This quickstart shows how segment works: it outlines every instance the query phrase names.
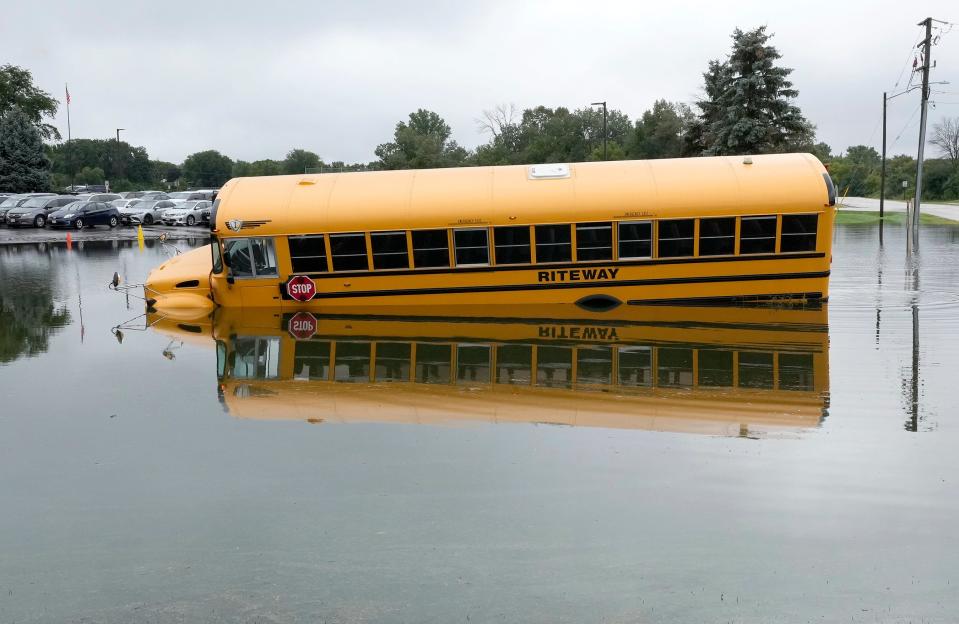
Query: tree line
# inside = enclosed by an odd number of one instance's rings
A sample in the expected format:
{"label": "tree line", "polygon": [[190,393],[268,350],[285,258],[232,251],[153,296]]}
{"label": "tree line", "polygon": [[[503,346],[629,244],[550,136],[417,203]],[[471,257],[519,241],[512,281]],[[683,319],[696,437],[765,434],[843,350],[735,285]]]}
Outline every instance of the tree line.
{"label": "tree line", "polygon": [[[799,93],[789,79],[792,69],[780,65],[781,56],[764,26],[748,31],[734,30],[730,52],[722,59],[710,61],[703,75],[702,96],[691,104],[660,99],[635,120],[619,109],[608,109],[604,125],[603,109],[536,106],[521,110],[510,104],[484,111],[476,123],[488,140],[474,149],[465,148],[452,139],[452,129],[438,113],[421,108],[396,124],[392,138],[374,149],[375,160],[364,163],[325,162],[316,152],[292,148],[284,159],[234,160],[214,149],[193,153],[179,164],[150,159],[145,148],[114,140],[77,139],[64,143],[42,145],[42,139],[57,138],[56,129],[41,122],[56,112],[57,101],[33,87],[28,72],[9,66],[0,69],[0,116],[15,118],[14,125],[35,127],[35,143],[41,147],[34,164],[49,174],[49,182],[54,188],[72,183],[96,183],[108,178],[115,190],[170,185],[201,187],[218,186],[233,177],[347,171],[592,161],[606,158],[610,160],[795,152],[811,152],[828,165],[839,189],[853,195],[878,195],[880,157],[872,147],[855,146],[836,156],[826,143],[816,141],[815,128],[794,102]],[[959,122],[947,121],[934,129],[932,142],[948,157],[926,161],[924,187],[930,199],[959,198]],[[915,160],[903,154],[888,160],[887,193],[901,188],[901,180],[914,178]],[[4,187],[3,178],[5,132],[0,137],[0,187]],[[21,153],[31,151],[20,145],[12,146]],[[20,93],[15,99],[4,96],[7,92]]]}

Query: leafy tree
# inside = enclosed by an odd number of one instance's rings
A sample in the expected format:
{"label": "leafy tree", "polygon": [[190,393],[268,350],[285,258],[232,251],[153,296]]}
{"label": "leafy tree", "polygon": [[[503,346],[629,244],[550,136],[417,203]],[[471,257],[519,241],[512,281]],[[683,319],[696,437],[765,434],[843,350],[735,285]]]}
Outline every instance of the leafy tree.
{"label": "leafy tree", "polygon": [[142,147],[135,147],[124,141],[93,139],[76,139],[65,143],[49,147],[48,152],[53,165],[53,172],[69,176],[73,176],[85,168],[102,170],[106,179],[113,181],[127,179],[136,184],[148,184],[154,181],[153,170],[147,151]]}
{"label": "leafy tree", "polygon": [[806,120],[793,101],[799,94],[788,77],[793,70],[775,65],[781,55],[776,48],[767,44],[772,35],[766,33],[766,26],[749,31],[734,29],[732,51],[724,62],[712,61],[704,76],[706,98],[699,103],[704,153],[712,155],[786,152],[811,143],[814,135],[814,126]]}
{"label": "leafy tree", "polygon": [[15,106],[0,117],[0,188],[15,192],[46,191],[50,185],[50,163],[45,153],[40,133],[28,115]]}
{"label": "leafy tree", "polygon": [[323,164],[319,155],[309,151],[301,149],[293,149],[287,154],[283,164],[283,172],[287,174],[302,174],[310,170],[315,170],[320,168]]}
{"label": "leafy tree", "polygon": [[189,155],[185,160],[182,166],[182,176],[187,184],[192,186],[219,187],[231,178],[232,173],[233,161],[228,157],[215,150],[206,150]]}
{"label": "leafy tree", "polygon": [[77,174],[76,179],[79,184],[103,184],[106,178],[104,171],[98,167],[85,167]]}
{"label": "leafy tree", "polygon": [[60,139],[61,135],[55,126],[43,122],[45,117],[54,117],[60,104],[50,94],[34,86],[31,72],[10,64],[0,66],[0,117],[13,108],[18,108],[39,131],[44,139]]}
{"label": "leafy tree", "polygon": [[392,142],[379,145],[374,151],[384,169],[400,169],[446,167],[464,165],[468,153],[454,141],[450,140],[451,130],[449,126],[437,113],[423,109],[419,109],[409,115],[409,121],[397,123]]}
{"label": "leafy tree", "polygon": [[[572,114],[580,119],[582,126],[582,132],[587,158],[593,160],[603,160],[603,133],[604,127],[602,110],[597,108],[585,108],[577,110]],[[607,113],[606,134],[608,149],[608,159],[612,160],[623,159],[625,152],[624,147],[633,129],[633,125],[627,114],[615,109],[609,109]]]}
{"label": "leafy tree", "polygon": [[150,167],[151,171],[150,182],[154,184],[174,184],[181,178],[181,170],[179,166],[173,163],[158,160],[150,161]]}
{"label": "leafy tree", "polygon": [[685,134],[693,118],[693,113],[687,105],[680,103],[672,103],[665,100],[656,100],[652,109],[645,111],[640,119],[636,121],[627,143],[627,153],[629,157],[642,159],[675,158],[683,155]]}
{"label": "leafy tree", "polygon": [[251,163],[250,175],[255,176],[279,175],[283,173],[282,168],[282,162],[270,159],[262,159]]}

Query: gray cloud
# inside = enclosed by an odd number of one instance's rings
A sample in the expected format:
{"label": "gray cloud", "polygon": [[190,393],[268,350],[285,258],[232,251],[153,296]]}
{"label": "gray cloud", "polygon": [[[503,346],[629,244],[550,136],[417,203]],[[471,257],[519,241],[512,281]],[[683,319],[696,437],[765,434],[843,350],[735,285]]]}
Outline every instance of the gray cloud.
{"label": "gray cloud", "polygon": [[[878,144],[882,91],[892,87],[920,30],[914,25],[926,15],[959,21],[953,2],[927,2],[924,7],[894,2],[815,2],[782,4],[753,0],[734,3],[548,2],[393,2],[315,3],[174,2],[142,4],[113,0],[90,3],[55,1],[5,7],[0,32],[6,61],[29,68],[40,86],[62,98],[64,82],[71,83],[73,132],[75,137],[111,137],[116,127],[126,128],[125,139],[147,148],[152,157],[176,161],[197,150],[215,148],[237,159],[279,158],[292,146],[312,149],[328,160],[371,161],[376,144],[390,139],[395,123],[420,106],[438,111],[450,124],[459,143],[471,147],[485,140],[474,123],[484,109],[500,103],[578,107],[601,98],[635,118],[659,98],[691,102],[696,97],[707,61],[727,53],[732,28],[768,24],[800,91],[799,105],[818,128],[819,137],[837,149],[860,143]],[[892,151],[915,152],[917,115],[907,124],[918,103],[918,93],[896,99],[890,111],[890,142],[906,127]],[[932,54],[938,63],[934,79],[954,82],[940,89],[959,93],[959,29],[944,36]],[[943,94],[930,119],[959,115],[959,94]],[[66,130],[65,109],[56,122]]]}

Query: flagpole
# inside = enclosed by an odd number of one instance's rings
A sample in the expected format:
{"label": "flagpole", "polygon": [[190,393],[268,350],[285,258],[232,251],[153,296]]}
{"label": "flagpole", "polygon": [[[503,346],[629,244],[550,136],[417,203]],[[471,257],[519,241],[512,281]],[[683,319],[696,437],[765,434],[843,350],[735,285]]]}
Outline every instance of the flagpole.
{"label": "flagpole", "polygon": [[71,138],[70,110],[70,98],[68,86],[65,82],[66,101],[67,109],[68,135],[68,142],[70,142]]}

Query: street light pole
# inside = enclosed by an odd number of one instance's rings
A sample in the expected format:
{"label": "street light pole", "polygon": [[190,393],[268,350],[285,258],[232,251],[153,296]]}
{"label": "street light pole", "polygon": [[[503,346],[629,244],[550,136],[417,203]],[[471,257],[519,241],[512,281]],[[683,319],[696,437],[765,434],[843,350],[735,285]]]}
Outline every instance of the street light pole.
{"label": "street light pole", "polygon": [[590,104],[593,106],[603,105],[603,147],[604,161],[608,159],[607,138],[608,140],[608,125],[607,104],[606,100],[601,102],[594,102]]}

